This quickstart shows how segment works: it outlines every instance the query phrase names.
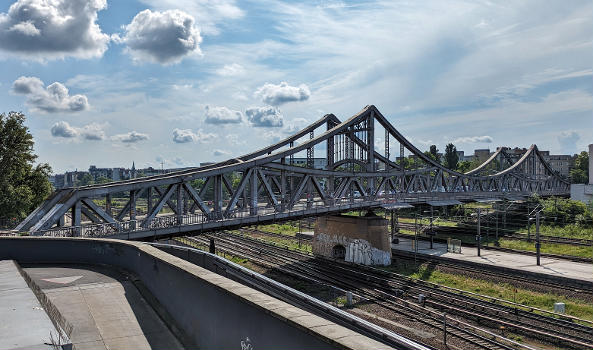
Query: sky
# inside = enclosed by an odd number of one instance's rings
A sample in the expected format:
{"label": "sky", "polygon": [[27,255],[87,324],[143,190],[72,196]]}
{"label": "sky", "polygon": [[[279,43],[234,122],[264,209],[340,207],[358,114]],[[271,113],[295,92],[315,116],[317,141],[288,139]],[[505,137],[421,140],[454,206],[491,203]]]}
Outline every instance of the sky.
{"label": "sky", "polygon": [[556,154],[575,154],[593,142],[593,1],[521,1],[332,1],[134,0],[0,0],[0,112],[21,111],[28,117],[26,123],[34,137],[38,162],[48,162],[56,173],[95,166],[102,167],[170,167],[198,166],[200,162],[228,160],[270,144],[331,112],[343,121],[372,103],[405,136],[423,151],[435,143],[441,151],[449,141],[468,154],[479,148],[528,147],[532,144]]}

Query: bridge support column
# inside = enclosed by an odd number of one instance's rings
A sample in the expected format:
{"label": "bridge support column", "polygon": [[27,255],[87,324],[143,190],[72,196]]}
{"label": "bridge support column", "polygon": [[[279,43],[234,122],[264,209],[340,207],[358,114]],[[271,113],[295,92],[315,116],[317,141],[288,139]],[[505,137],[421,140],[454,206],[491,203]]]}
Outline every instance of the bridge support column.
{"label": "bridge support column", "polygon": [[[371,172],[375,172],[374,144],[374,111],[372,111],[367,121],[367,145],[368,151],[367,156],[368,162],[367,167],[367,171]],[[375,191],[375,180],[372,176],[368,180],[368,185],[369,189],[368,191],[369,197],[373,195]]]}
{"label": "bridge support column", "polygon": [[152,187],[149,187],[147,190],[147,215],[152,212],[152,206],[153,208],[152,201]]}
{"label": "bridge support column", "polygon": [[312,206],[314,193],[313,190],[312,180],[309,180],[306,185],[307,197],[306,205],[307,209],[311,209]]}
{"label": "bridge support column", "polygon": [[327,188],[327,194],[330,198],[330,202],[329,205],[335,205],[335,193],[334,195],[335,188],[334,184],[335,182],[335,178],[334,176],[330,176],[328,177]]}
{"label": "bridge support column", "polygon": [[176,201],[177,221],[178,225],[182,225],[182,219],[184,208],[184,193],[183,186],[181,183],[177,185],[176,192]]}
{"label": "bridge support column", "polygon": [[222,219],[222,204],[223,200],[222,191],[223,182],[222,175],[216,175],[214,178],[214,204],[213,202],[214,207],[213,209],[214,213],[214,217],[217,219]]}
{"label": "bridge support column", "polygon": [[257,172],[255,168],[254,168],[252,172],[252,175],[250,181],[250,215],[257,215],[258,211],[258,187]]}
{"label": "bridge support column", "polygon": [[339,216],[333,215],[327,216],[319,217],[315,226],[312,244],[312,248],[315,255],[328,257],[365,265],[391,265],[391,244],[388,226],[388,220],[375,215],[359,217],[347,216]]}
{"label": "bridge support column", "polygon": [[[81,203],[78,199],[72,208],[72,226],[77,227],[81,225]],[[76,235],[80,235],[81,232],[77,228],[76,231]]]}
{"label": "bridge support column", "polygon": [[[287,183],[286,178],[286,172],[285,170],[281,170],[281,176],[280,187],[281,185],[280,192],[280,196],[281,204],[280,209],[283,213],[286,209],[286,202],[288,197],[286,191],[287,193],[287,189],[286,187]],[[282,158],[282,162],[284,165],[285,161],[285,158]]]}
{"label": "bridge support column", "polygon": [[130,210],[129,215],[130,213],[130,220],[133,222],[130,222],[130,229],[135,229],[135,224],[132,220],[136,220],[136,207],[137,191],[135,190],[130,190]]}
{"label": "bridge support column", "polygon": [[105,209],[106,213],[111,216],[112,216],[112,197],[110,193],[109,192],[106,196]]}

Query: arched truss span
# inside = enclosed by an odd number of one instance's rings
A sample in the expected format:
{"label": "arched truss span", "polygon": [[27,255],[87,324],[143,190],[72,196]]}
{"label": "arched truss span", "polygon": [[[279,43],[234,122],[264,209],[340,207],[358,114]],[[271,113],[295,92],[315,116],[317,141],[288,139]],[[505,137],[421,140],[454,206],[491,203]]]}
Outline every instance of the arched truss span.
{"label": "arched truss span", "polygon": [[[307,215],[319,215],[353,209],[379,206],[387,202],[419,203],[437,199],[457,199],[502,198],[512,195],[566,195],[569,189],[569,183],[550,168],[534,144],[515,162],[502,147],[478,168],[464,174],[447,168],[428,157],[400,134],[374,106],[368,106],[342,123],[334,114],[328,114],[296,133],[277,143],[240,157],[207,166],[161,175],[76,188],[68,188],[57,191],[23,221],[16,229],[37,234],[103,236],[138,238],[177,234],[199,230],[213,230],[269,220],[282,220]],[[294,156],[306,153],[306,166],[296,166]],[[315,153],[327,163],[322,170],[315,168]],[[385,147],[377,147],[377,141],[382,141]],[[492,163],[500,166],[494,173]],[[354,163],[357,167],[340,167]]]}

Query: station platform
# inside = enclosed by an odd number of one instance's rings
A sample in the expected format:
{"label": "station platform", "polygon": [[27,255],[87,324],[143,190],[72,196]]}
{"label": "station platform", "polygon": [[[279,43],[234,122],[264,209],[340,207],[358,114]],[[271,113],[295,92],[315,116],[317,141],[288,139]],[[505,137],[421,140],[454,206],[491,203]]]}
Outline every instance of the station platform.
{"label": "station platform", "polygon": [[13,350],[19,349],[48,350],[55,349],[51,344],[51,337],[57,338],[58,333],[53,324],[33,292],[29,287],[12,260],[1,260],[0,265],[0,349]]}
{"label": "station platform", "polygon": [[[470,247],[462,246],[461,254],[447,251],[447,245],[443,243],[433,243],[433,249],[430,249],[430,242],[418,240],[418,253],[421,254],[442,257],[470,262],[520,270],[590,282],[593,282],[593,264],[574,262],[566,260],[541,257],[541,266],[537,265],[535,256],[504,252],[493,250],[481,249],[481,257],[477,253],[477,247]],[[392,249],[399,250],[414,253],[413,239],[403,238],[399,238],[399,244],[392,244]]]}

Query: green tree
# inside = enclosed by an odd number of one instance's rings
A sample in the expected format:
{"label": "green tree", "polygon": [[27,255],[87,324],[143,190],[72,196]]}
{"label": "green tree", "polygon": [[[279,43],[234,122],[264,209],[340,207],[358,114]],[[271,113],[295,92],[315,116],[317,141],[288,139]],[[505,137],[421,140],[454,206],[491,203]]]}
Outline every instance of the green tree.
{"label": "green tree", "polygon": [[452,143],[448,143],[446,147],[445,152],[445,166],[450,169],[456,169],[458,164],[459,158],[456,148]]}
{"label": "green tree", "polygon": [[570,172],[570,178],[572,183],[582,184],[583,183],[588,183],[590,175],[588,171],[589,165],[588,152],[584,151],[579,154],[575,155],[575,159],[574,168]]}
{"label": "green tree", "polygon": [[0,218],[10,218],[23,219],[51,193],[52,188],[48,178],[52,168],[46,163],[33,166],[37,157],[33,150],[34,142],[28,128],[24,125],[25,115],[19,112],[9,112],[7,116],[4,112],[0,116]]}
{"label": "green tree", "polygon": [[457,171],[464,173],[470,170],[471,164],[473,162],[469,161],[459,161],[457,164]]}
{"label": "green tree", "polygon": [[429,151],[423,153],[426,155],[426,156],[439,163],[441,162],[440,157],[441,157],[438,153],[439,151],[436,146],[437,145],[431,145],[429,149]]}
{"label": "green tree", "polygon": [[85,186],[94,184],[94,180],[92,176],[88,173],[85,174],[84,173],[76,183],[77,186]]}
{"label": "green tree", "polygon": [[106,177],[102,176],[101,176],[97,178],[96,181],[97,184],[104,184],[112,182],[112,180]]}

